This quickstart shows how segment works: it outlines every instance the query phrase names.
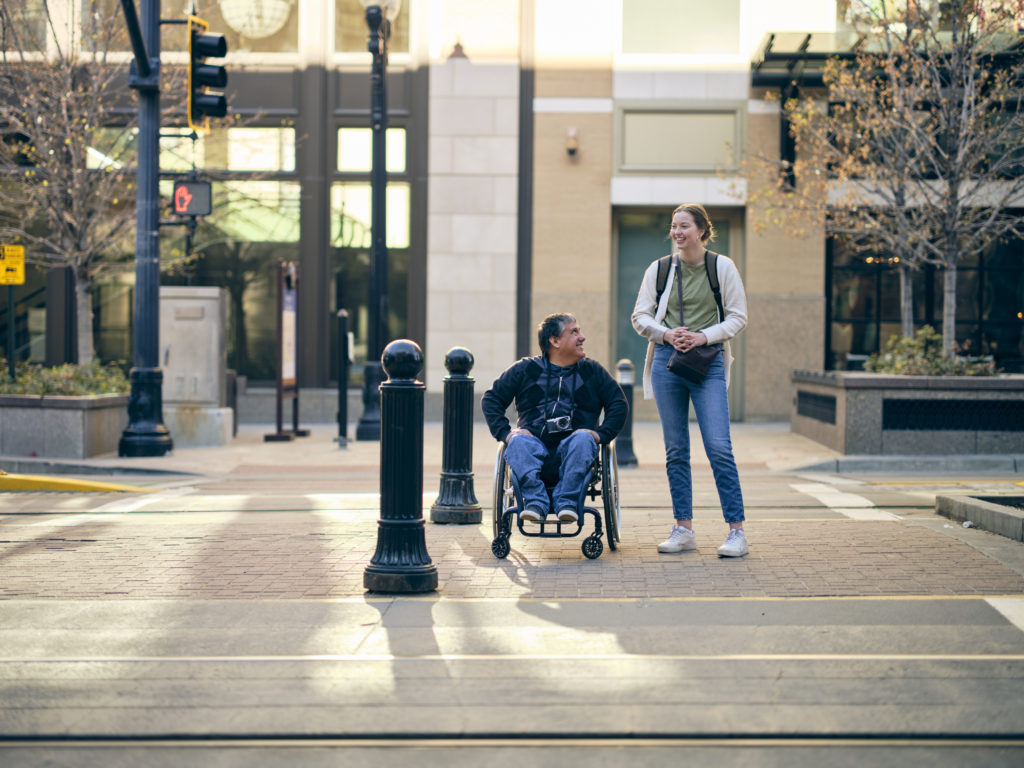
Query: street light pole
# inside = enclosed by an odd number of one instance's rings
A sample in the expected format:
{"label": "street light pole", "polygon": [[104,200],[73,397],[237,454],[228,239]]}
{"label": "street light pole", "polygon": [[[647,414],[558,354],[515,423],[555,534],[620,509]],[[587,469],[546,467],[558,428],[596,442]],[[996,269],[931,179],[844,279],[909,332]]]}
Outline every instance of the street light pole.
{"label": "street light pole", "polygon": [[136,275],[134,302],[134,323],[133,366],[130,373],[131,393],[128,408],[129,422],[119,442],[119,456],[163,456],[174,447],[171,435],[162,421],[162,372],[159,366],[159,156],[160,103],[159,82],[160,50],[160,0],[142,0],[139,22],[134,20],[134,3],[122,2],[136,54],[135,68],[130,77],[130,85],[137,91],[139,116],[137,186]]}
{"label": "street light pole", "polygon": [[368,49],[373,56],[371,87],[372,158],[371,167],[371,261],[368,312],[368,339],[363,395],[364,411],[356,429],[356,440],[379,440],[381,432],[380,397],[379,386],[385,379],[380,357],[388,340],[388,304],[386,228],[386,134],[388,118],[387,114],[386,81],[387,51],[392,21],[398,10],[399,3],[388,0],[384,9],[379,3],[371,3],[364,0],[366,21],[369,30]]}

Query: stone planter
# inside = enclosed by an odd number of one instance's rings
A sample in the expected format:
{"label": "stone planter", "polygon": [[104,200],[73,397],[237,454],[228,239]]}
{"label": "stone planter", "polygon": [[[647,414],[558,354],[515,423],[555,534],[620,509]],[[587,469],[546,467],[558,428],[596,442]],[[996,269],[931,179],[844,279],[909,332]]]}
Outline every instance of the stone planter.
{"label": "stone planter", "polygon": [[0,395],[0,456],[28,456],[50,458],[83,458],[117,452],[119,440],[128,423],[127,407],[129,399],[127,394],[77,396]]}
{"label": "stone planter", "polygon": [[1007,454],[1024,452],[1024,376],[957,377],[899,376],[858,372],[824,372],[794,371],[791,377],[793,385],[791,430],[847,455],[944,455]]}

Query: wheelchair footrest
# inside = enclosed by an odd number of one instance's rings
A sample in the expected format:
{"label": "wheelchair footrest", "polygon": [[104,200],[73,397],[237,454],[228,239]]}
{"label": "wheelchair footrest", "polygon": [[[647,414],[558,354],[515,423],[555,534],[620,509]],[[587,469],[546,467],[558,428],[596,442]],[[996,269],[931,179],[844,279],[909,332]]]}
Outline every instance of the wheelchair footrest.
{"label": "wheelchair footrest", "polygon": [[597,535],[601,533],[601,523],[600,516],[596,509],[589,507],[584,507],[582,518],[575,523],[547,522],[547,518],[537,523],[531,522],[525,522],[516,515],[518,529],[524,536],[531,537],[554,538],[568,538],[577,536],[583,531],[587,514],[594,515]]}

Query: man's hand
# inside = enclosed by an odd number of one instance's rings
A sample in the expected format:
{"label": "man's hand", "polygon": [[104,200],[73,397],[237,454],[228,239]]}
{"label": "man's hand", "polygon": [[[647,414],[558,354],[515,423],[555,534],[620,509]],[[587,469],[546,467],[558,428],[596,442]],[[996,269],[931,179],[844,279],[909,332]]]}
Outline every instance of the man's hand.
{"label": "man's hand", "polygon": [[510,433],[506,436],[505,441],[506,446],[512,438],[517,435],[522,434],[531,434],[528,429],[516,428],[510,431]]}

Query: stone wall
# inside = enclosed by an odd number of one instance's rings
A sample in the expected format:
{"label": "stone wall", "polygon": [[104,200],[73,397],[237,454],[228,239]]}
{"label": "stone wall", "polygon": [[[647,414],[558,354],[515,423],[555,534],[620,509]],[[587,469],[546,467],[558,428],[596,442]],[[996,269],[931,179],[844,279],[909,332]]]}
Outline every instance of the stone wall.
{"label": "stone wall", "polygon": [[1024,449],[1024,376],[964,377],[892,376],[872,373],[795,371],[792,375],[791,430],[847,455],[956,455],[1021,453]]}

